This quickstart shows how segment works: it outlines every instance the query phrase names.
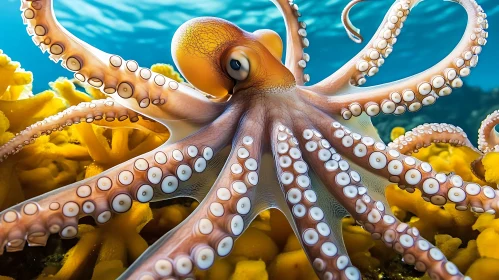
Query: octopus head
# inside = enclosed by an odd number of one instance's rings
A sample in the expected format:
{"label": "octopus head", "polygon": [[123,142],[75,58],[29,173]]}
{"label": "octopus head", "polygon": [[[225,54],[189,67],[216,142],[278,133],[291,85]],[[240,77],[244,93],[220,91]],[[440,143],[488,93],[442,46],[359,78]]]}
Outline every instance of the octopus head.
{"label": "octopus head", "polygon": [[286,88],[295,85],[294,77],[281,62],[282,52],[282,41],[278,34],[270,30],[259,30],[252,33],[246,32],[230,22],[221,19],[204,17],[191,20],[185,23],[176,31],[172,43],[172,56],[178,68],[182,74],[193,86],[218,98],[231,94],[247,91],[258,92],[274,88]]}

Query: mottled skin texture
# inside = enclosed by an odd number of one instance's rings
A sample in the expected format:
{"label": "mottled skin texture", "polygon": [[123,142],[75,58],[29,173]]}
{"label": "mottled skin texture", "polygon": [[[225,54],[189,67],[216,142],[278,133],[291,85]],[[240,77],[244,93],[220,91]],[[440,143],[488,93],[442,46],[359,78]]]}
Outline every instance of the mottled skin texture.
{"label": "mottled skin texture", "polygon": [[[54,60],[75,73],[74,77],[105,92],[110,99],[83,104],[29,127],[0,149],[1,160],[18,151],[39,135],[82,121],[125,119],[144,116],[162,123],[170,129],[172,136],[163,146],[95,176],[22,203],[0,213],[0,243],[8,252],[22,250],[26,241],[32,246],[44,246],[50,233],[59,233],[64,239],[76,236],[78,219],[89,214],[99,223],[106,223],[113,215],[128,211],[133,200],[143,203],[182,196],[196,197],[202,203],[186,221],[159,240],[122,275],[122,279],[189,279],[193,277],[193,266],[207,270],[217,257],[223,257],[230,253],[233,243],[260,211],[273,207],[284,212],[300,240],[320,279],[361,279],[360,273],[351,263],[344,248],[339,225],[342,217],[349,212],[375,239],[380,239],[403,256],[405,262],[437,279],[466,279],[440,251],[420,236],[418,230],[398,221],[390,213],[382,190],[390,180],[409,192],[420,189],[426,201],[436,204],[455,203],[456,209],[495,213],[499,208],[497,191],[489,187],[463,182],[459,176],[436,173],[430,165],[405,154],[433,142],[472,146],[459,128],[443,124],[423,126],[387,146],[380,141],[368,118],[381,112],[399,114],[407,110],[415,111],[450,93],[452,87],[459,87],[476,62],[488,35],[486,15],[474,0],[457,1],[468,12],[468,24],[462,40],[453,52],[440,63],[422,73],[395,83],[369,88],[360,87],[367,77],[375,74],[391,52],[405,20],[419,0],[397,0],[364,50],[331,76],[312,86],[303,85],[311,78],[304,72],[310,57],[303,49],[309,46],[305,23],[297,20],[301,15],[297,5],[286,0],[272,0],[283,14],[287,29],[285,65],[281,61],[283,45],[278,35],[269,29],[248,33],[229,22],[215,18],[201,18],[188,21],[177,30],[172,42],[172,57],[189,84],[178,83],[129,61],[94,48],[70,34],[56,20],[49,0],[21,0],[23,18],[35,43]],[[355,0],[343,11],[343,21],[350,36],[360,42],[359,34],[348,18],[349,10],[360,0]]]}
{"label": "mottled skin texture", "polygon": [[[179,28],[172,42],[172,55],[182,74],[197,88],[220,98],[226,96],[229,92],[234,95],[238,94],[255,95],[270,89],[282,90],[294,87],[296,84],[292,74],[280,61],[280,55],[282,55],[282,42],[277,34],[268,30],[259,30],[257,34],[249,33],[226,21],[216,18],[198,18],[190,21]],[[233,52],[242,52],[251,63],[251,71],[246,79],[237,83],[227,72],[227,62]],[[273,54],[279,57],[277,60]]]}

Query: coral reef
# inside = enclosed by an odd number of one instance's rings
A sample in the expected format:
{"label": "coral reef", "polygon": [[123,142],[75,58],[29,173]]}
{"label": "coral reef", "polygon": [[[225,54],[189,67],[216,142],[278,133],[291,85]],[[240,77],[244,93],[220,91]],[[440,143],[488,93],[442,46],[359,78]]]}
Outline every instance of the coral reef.
{"label": "coral reef", "polygon": [[[136,122],[126,120],[104,123],[97,121],[88,124],[84,119],[77,125],[39,136],[34,143],[14,156],[6,159],[0,167],[0,209],[4,209],[19,202],[93,175],[160,145],[168,138],[169,133],[164,127],[146,119],[141,119]],[[122,273],[131,260],[138,257],[149,245],[137,234],[147,222],[152,219],[152,210],[146,205],[135,205],[131,212],[110,224],[97,228],[90,224],[79,225],[79,242],[58,262],[50,262],[40,275],[52,275],[60,279],[68,279],[80,274],[87,263],[95,263],[94,277],[117,275]],[[13,62],[8,56],[0,51],[0,145],[4,144],[23,128],[29,125],[80,103],[103,98],[102,93],[90,87],[84,87],[85,92],[78,90],[79,84],[65,78],[61,78],[50,84],[51,89],[37,94],[31,92],[33,78],[31,72],[24,71],[17,62]],[[157,64],[154,69],[182,81],[170,65]],[[157,216],[161,217],[161,211],[168,211],[160,208]],[[133,228],[137,230],[129,231],[121,227]],[[60,254],[59,250],[54,248],[55,254]]]}
{"label": "coral reef", "polygon": [[[193,197],[201,203],[182,223],[156,241],[118,278],[147,280],[168,278],[189,279],[214,265],[217,257],[226,257],[234,248],[234,254],[220,264],[230,269],[231,278],[266,278],[293,272],[289,276],[309,277],[309,266],[299,261],[307,258],[319,279],[361,279],[363,275],[350,259],[351,254],[363,270],[394,273],[418,277],[418,273],[382,267],[387,254],[366,236],[380,241],[403,257],[401,261],[436,279],[469,279],[414,227],[393,217],[385,195],[387,179],[409,193],[420,190],[424,200],[438,206],[453,202],[459,211],[499,213],[499,190],[462,180],[460,175],[438,173],[430,164],[408,155],[433,142],[445,142],[474,149],[461,128],[445,124],[427,124],[387,145],[380,140],[369,119],[381,113],[399,115],[407,111],[415,112],[460,88],[477,63],[488,36],[487,14],[475,0],[453,1],[465,10],[468,18],[464,35],[450,54],[428,69],[405,79],[376,86],[361,86],[378,72],[392,52],[406,20],[421,0],[397,0],[393,2],[375,33],[363,49],[339,69],[318,83],[305,85],[310,82],[307,25],[299,19],[301,13],[295,1],[273,0],[286,24],[286,41],[272,30],[245,31],[231,22],[212,17],[190,19],[179,27],[172,38],[171,57],[188,84],[140,66],[136,61],[105,52],[73,35],[60,24],[54,13],[53,0],[21,0],[21,16],[34,43],[54,61],[74,73],[74,78],[103,92],[106,97],[73,105],[81,94],[61,100],[69,107],[26,128],[0,148],[0,162],[16,154],[43,135],[66,130],[68,126],[86,123],[75,127],[76,144],[86,149],[89,157],[83,179],[3,210],[0,221],[0,244],[9,253],[23,251],[25,244],[44,247],[50,234],[58,232],[63,239],[77,237],[80,219],[83,225],[104,224],[116,215],[132,210],[133,201],[145,203],[179,197]],[[274,207],[284,212],[308,258],[289,257],[297,246],[291,237],[279,247],[272,223],[272,213],[263,215],[256,229],[249,224],[264,210]],[[92,270],[99,275],[111,266],[110,276],[128,266],[120,250],[114,249],[118,254],[103,258],[106,264]],[[441,233],[429,227],[424,232],[448,253],[459,246],[462,238],[436,236]],[[350,20],[350,10],[361,1],[353,0],[342,11],[342,23],[351,39],[362,42],[359,30]],[[155,148],[153,144],[165,142],[166,134],[142,129],[152,119],[164,125],[170,130],[168,141]],[[474,161],[473,175],[486,181],[487,166],[480,157]],[[101,128],[93,126],[103,121],[117,124],[116,120],[132,122],[140,127]],[[101,262],[69,256],[60,263],[79,269],[82,261],[95,265]],[[141,219],[130,228],[121,228],[135,235],[143,225]],[[479,144],[495,142],[490,133],[482,133]],[[248,229],[249,233],[235,246],[235,241]],[[344,245],[343,239],[350,244],[350,256]],[[344,220],[342,236],[342,220],[347,212],[352,218]],[[76,248],[87,238],[82,234]],[[263,221],[269,215],[270,229]],[[105,256],[110,251],[99,248]],[[129,158],[143,150],[139,157]],[[81,228],[90,234],[95,230]]]}
{"label": "coral reef", "polygon": [[[453,205],[447,205],[440,207],[426,203],[421,197],[421,193],[417,190],[413,193],[406,192],[392,185],[387,187],[387,197],[395,216],[411,225],[416,226],[427,240],[434,241],[437,247],[441,249],[445,256],[469,276],[473,279],[497,279],[499,272],[499,267],[493,264],[499,261],[497,238],[499,230],[499,220],[494,215],[486,213],[480,214],[456,210]],[[439,172],[449,173],[453,172],[468,181],[497,187],[498,180],[499,164],[498,153],[493,152],[486,154],[482,160],[485,170],[486,182],[475,176],[471,168],[471,163],[480,157],[479,153],[467,147],[457,147],[444,143],[435,143],[412,154],[417,158],[428,162]],[[396,126],[391,133],[392,140],[404,133],[404,129]]]}
{"label": "coral reef", "polygon": [[[40,137],[32,144],[0,165],[0,210],[29,198],[83,178],[92,176],[163,143],[170,136],[164,127],[146,119],[135,121],[81,123]],[[182,198],[164,205],[134,204],[131,210],[105,225],[97,226],[91,221],[80,224],[77,242],[69,241],[71,246],[51,242],[44,253],[45,265],[29,276],[10,274],[18,279],[38,277],[42,279],[115,279],[152,243],[163,234],[183,221],[199,204]],[[459,269],[475,279],[497,279],[499,275],[499,245],[494,241],[499,239],[499,220],[489,214],[478,215],[464,211],[457,211],[451,204],[440,207],[424,202],[418,190],[411,194],[390,184],[387,188],[387,198],[396,217],[420,230],[422,236],[436,244]],[[212,269],[205,271],[197,270],[195,274],[199,279],[318,279],[292,229],[281,212],[277,210],[268,210],[261,213],[246,232],[238,239],[229,257],[217,260]],[[0,145],[4,144],[25,126],[80,103],[105,98],[98,90],[64,78],[59,79],[50,84],[51,89],[38,94],[31,93],[32,75],[0,51]],[[343,220],[344,239],[353,264],[370,279],[408,279],[401,274],[424,279],[429,277],[402,264],[399,257],[388,249],[379,241],[372,240],[371,235],[348,217]],[[428,162],[439,172],[455,172],[467,181],[483,184],[497,184],[499,180],[499,153],[488,153],[482,160],[485,171],[485,182],[475,176],[469,165],[480,156],[474,151],[465,147],[454,147],[448,144],[433,144],[412,155]],[[181,82],[180,76],[169,65],[153,65],[152,70]],[[405,128],[395,127],[390,131],[392,140],[405,133]],[[33,183],[41,177],[47,178],[42,182]],[[0,274],[13,272],[2,270]]]}

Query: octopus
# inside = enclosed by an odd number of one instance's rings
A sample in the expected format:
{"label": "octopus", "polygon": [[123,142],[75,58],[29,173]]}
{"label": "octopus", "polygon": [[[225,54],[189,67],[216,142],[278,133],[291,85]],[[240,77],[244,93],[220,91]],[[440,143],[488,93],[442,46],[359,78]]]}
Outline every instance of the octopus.
{"label": "octopus", "polygon": [[[178,69],[188,82],[180,83],[138,65],[136,61],[104,52],[82,41],[63,28],[55,18],[51,0],[21,0],[22,17],[35,44],[53,60],[74,73],[76,79],[101,90],[108,98],[78,105],[30,126],[0,148],[0,158],[4,160],[41,136],[80,122],[150,119],[165,125],[172,135],[162,146],[94,176],[23,202],[0,213],[0,235],[1,253],[22,250],[26,242],[31,246],[44,246],[50,234],[59,233],[63,239],[77,236],[79,218],[92,216],[97,224],[107,223],[114,216],[128,211],[134,201],[144,203],[180,197],[191,197],[200,201],[200,205],[183,223],[163,236],[124,272],[120,279],[194,279],[194,268],[208,270],[217,258],[222,258],[230,253],[235,241],[261,211],[271,208],[280,209],[289,220],[319,279],[361,279],[361,273],[350,261],[342,239],[341,219],[349,214],[375,239],[379,239],[402,255],[404,262],[428,273],[432,279],[467,279],[441,251],[421,236],[418,230],[396,219],[387,205],[383,190],[390,181],[408,192],[420,190],[425,201],[437,205],[454,203],[457,210],[494,213],[499,210],[499,192],[493,188],[463,181],[458,175],[438,173],[428,163],[417,160],[410,153],[434,141],[472,147],[461,128],[445,124],[422,125],[396,141],[387,145],[380,139],[369,118],[381,113],[399,115],[407,111],[414,112],[459,88],[477,62],[488,35],[486,14],[474,0],[453,0],[467,11],[467,25],[462,39],[447,57],[422,73],[391,83],[367,87],[363,85],[368,78],[376,74],[392,51],[406,19],[419,0],[395,0],[375,34],[361,51],[337,71],[316,84],[304,85],[311,80],[305,69],[311,57],[304,51],[309,45],[306,28],[297,5],[291,0],[272,0],[282,14],[286,27],[285,59],[282,63],[284,44],[278,34],[271,30],[245,31],[224,19],[205,17],[192,19],[180,26],[172,39],[172,57]],[[486,152],[497,146],[498,139],[493,128],[498,121],[496,113],[482,130],[480,147]],[[344,10],[341,17],[348,35],[356,42],[363,42],[360,32],[349,20],[351,7],[364,0],[352,0]]]}

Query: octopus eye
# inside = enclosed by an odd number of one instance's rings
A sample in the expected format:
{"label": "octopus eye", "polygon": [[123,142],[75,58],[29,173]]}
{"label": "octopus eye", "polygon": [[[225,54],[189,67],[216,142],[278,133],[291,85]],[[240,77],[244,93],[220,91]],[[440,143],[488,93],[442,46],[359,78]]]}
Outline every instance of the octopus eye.
{"label": "octopus eye", "polygon": [[233,70],[238,71],[239,71],[241,67],[241,63],[237,60],[233,59],[230,62],[230,66]]}
{"label": "octopus eye", "polygon": [[246,79],[248,77],[249,73],[249,69],[250,67],[248,59],[240,52],[234,52],[229,57],[226,69],[230,77],[238,81],[242,81]]}

